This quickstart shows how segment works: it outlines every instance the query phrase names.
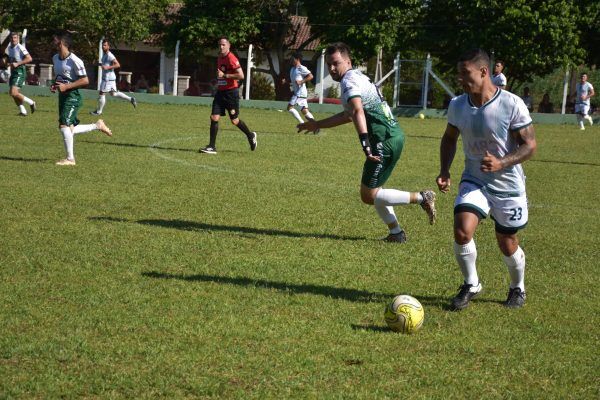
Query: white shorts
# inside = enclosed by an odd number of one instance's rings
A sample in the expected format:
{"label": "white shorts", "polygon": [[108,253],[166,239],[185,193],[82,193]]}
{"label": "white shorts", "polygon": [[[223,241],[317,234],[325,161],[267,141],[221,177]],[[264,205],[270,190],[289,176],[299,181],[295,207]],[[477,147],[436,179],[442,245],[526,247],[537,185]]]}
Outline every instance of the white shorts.
{"label": "white shorts", "polygon": [[289,105],[294,106],[296,105],[302,108],[308,108],[308,105],[307,98],[304,98],[293,95],[290,100],[289,103]]}
{"label": "white shorts", "polygon": [[513,234],[527,225],[528,219],[528,206],[526,194],[505,194],[491,193],[486,189],[471,182],[463,181],[459,187],[459,193],[455,200],[454,209],[454,213],[465,211],[473,212],[483,219],[490,215],[495,222],[495,227],[497,232],[507,234]]}
{"label": "white shorts", "polygon": [[112,92],[116,92],[117,91],[116,82],[115,80],[102,80],[101,83],[100,87],[100,91],[104,93]]}
{"label": "white shorts", "polygon": [[575,114],[577,114],[588,115],[590,107],[591,106],[583,103],[577,103],[579,104],[575,104]]}

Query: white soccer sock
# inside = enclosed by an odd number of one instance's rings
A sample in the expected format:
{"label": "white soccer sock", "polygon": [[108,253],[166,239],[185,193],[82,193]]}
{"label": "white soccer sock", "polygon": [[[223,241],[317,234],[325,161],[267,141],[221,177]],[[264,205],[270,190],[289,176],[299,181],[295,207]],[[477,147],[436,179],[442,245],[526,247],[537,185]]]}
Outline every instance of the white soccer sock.
{"label": "white soccer sock", "polygon": [[476,267],[477,249],[474,241],[472,238],[471,241],[464,245],[454,243],[454,249],[455,257],[460,267],[466,284],[477,286],[479,283]]}
{"label": "white soccer sock", "polygon": [[23,104],[19,105],[18,107],[21,114],[27,114],[27,112]]}
{"label": "white soccer sock", "polygon": [[106,96],[104,95],[100,95],[98,99],[98,102],[97,113],[101,114],[106,103]]}
{"label": "white soccer sock", "polygon": [[71,127],[64,127],[59,129],[63,137],[65,150],[66,154],[66,158],[70,160],[74,160],[73,137],[73,133],[70,128]]}
{"label": "white soccer sock", "polygon": [[590,115],[587,115],[583,117],[590,122],[590,126],[591,125],[593,124],[593,120],[591,116]]}
{"label": "white soccer sock", "polygon": [[304,122],[297,110],[294,108],[292,108],[288,110],[294,117],[299,123],[303,123]]}
{"label": "white soccer sock", "polygon": [[397,218],[394,211],[393,207],[389,206],[379,205],[375,204],[374,206],[378,214],[384,223],[388,225],[395,223],[397,226],[394,228],[390,229],[390,233],[394,234],[399,233],[401,229],[398,224]]}
{"label": "white soccer sock", "polygon": [[27,103],[29,105],[33,105],[34,103],[34,101],[29,98],[25,96],[23,96],[23,102]]}
{"label": "white soccer sock", "polygon": [[387,206],[391,206],[405,204],[410,204],[410,192],[407,192],[394,189],[380,189],[377,193],[374,202],[375,205]]}
{"label": "white soccer sock", "polygon": [[510,288],[514,288],[519,287],[524,293],[525,289],[524,283],[525,261],[525,255],[520,245],[513,255],[508,257],[504,256],[504,261],[507,266],[509,274],[511,279]]}
{"label": "white soccer sock", "polygon": [[81,125],[82,124],[75,126],[73,130],[73,134],[75,134],[86,133],[97,129],[97,125],[95,124],[89,124]]}
{"label": "white soccer sock", "polygon": [[113,96],[116,97],[124,99],[128,101],[131,101],[131,97],[124,94],[124,93],[118,91],[113,93]]}
{"label": "white soccer sock", "polygon": [[305,114],[306,118],[309,119],[314,120],[314,118],[312,114],[311,115],[310,111],[306,110],[308,111]]}

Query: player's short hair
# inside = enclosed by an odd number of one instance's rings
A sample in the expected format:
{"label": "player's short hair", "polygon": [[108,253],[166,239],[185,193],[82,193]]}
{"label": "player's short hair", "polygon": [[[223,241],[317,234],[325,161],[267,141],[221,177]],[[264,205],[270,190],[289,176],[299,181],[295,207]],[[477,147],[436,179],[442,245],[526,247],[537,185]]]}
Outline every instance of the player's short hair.
{"label": "player's short hair", "polygon": [[584,74],[585,75],[587,76],[588,75],[587,72],[582,72],[580,75],[581,78]]}
{"label": "player's short hair", "polygon": [[302,61],[303,57],[302,53],[298,51],[297,51],[293,53],[292,54],[292,58],[295,59]]}
{"label": "player's short hair", "polygon": [[499,64],[503,67],[505,66],[504,62],[501,60],[497,60],[496,59],[495,64]]}
{"label": "player's short hair", "polygon": [[73,42],[72,37],[70,33],[65,31],[66,32],[60,32],[54,35],[55,38],[64,44],[64,46],[68,48],[69,49],[71,49]]}
{"label": "player's short hair", "polygon": [[16,35],[16,36],[20,37],[20,36],[19,32],[15,31],[11,31],[9,35],[11,37]]}
{"label": "player's short hair", "polygon": [[342,42],[336,42],[331,44],[327,47],[325,51],[326,55],[332,55],[337,52],[338,52],[343,56],[345,56],[350,59],[351,55],[351,52],[349,46]]}
{"label": "player's short hair", "polygon": [[111,43],[110,40],[105,38],[105,39],[102,40],[102,44],[107,43],[110,47]]}
{"label": "player's short hair", "polygon": [[223,35],[223,36],[218,37],[217,42],[220,42],[221,40],[225,40],[229,43],[231,43],[228,37]]}
{"label": "player's short hair", "polygon": [[459,57],[458,62],[469,62],[480,66],[484,66],[489,67],[490,61],[489,56],[485,50],[478,48],[474,48],[476,49],[471,49],[466,51]]}

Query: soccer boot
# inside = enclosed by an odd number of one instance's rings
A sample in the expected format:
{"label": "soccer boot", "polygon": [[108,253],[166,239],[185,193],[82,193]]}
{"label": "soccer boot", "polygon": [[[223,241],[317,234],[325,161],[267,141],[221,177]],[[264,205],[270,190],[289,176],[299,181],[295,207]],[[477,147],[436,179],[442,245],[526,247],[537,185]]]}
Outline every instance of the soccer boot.
{"label": "soccer boot", "polygon": [[63,159],[56,162],[55,165],[64,166],[75,166],[76,164],[75,160]]}
{"label": "soccer boot", "polygon": [[36,109],[37,111],[37,106],[35,102],[33,102],[30,106],[31,114],[35,113]]}
{"label": "soccer boot", "polygon": [[108,136],[110,137],[112,136],[112,132],[104,122],[102,119],[99,119],[96,123],[96,125],[97,129],[104,133]]}
{"label": "soccer boot", "polygon": [[429,219],[429,224],[434,224],[436,219],[435,199],[436,197],[435,192],[431,190],[424,190],[419,193],[423,199],[420,205],[427,214]]}
{"label": "soccer boot", "polygon": [[395,234],[391,233],[386,237],[382,239],[383,241],[393,243],[405,243],[407,242],[407,238],[405,233],[402,229],[400,232]]}
{"label": "soccer boot", "polygon": [[455,297],[451,300],[451,306],[453,310],[461,310],[465,308],[469,305],[470,300],[477,296],[481,293],[482,287],[480,283],[477,285],[473,285],[464,283],[464,284],[460,286],[459,291]]}
{"label": "soccer boot", "polygon": [[98,116],[102,114],[103,113],[96,111],[98,110],[93,110],[95,111],[90,111],[90,114],[93,115]]}
{"label": "soccer boot", "polygon": [[201,148],[199,150],[200,153],[209,154],[217,154],[216,147],[209,146],[205,146],[207,147]]}
{"label": "soccer boot", "polygon": [[247,138],[250,146],[251,151],[255,151],[255,150],[257,146],[257,133],[255,132],[251,132],[251,136]]}
{"label": "soccer boot", "polygon": [[521,308],[525,303],[526,297],[526,293],[518,287],[514,288],[510,288],[508,293],[507,300],[502,304],[508,308]]}
{"label": "soccer boot", "polygon": [[137,108],[137,100],[133,97],[132,96],[130,101],[134,108]]}

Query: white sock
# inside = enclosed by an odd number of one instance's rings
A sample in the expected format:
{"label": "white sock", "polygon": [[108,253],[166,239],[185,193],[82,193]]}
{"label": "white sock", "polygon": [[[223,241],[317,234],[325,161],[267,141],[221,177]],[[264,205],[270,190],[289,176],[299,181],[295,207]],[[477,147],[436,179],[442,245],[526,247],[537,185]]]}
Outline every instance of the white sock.
{"label": "white sock", "polygon": [[29,98],[25,96],[23,96],[23,101],[29,105],[33,105],[34,103],[34,101]]}
{"label": "white sock", "polygon": [[405,204],[410,204],[410,192],[407,192],[394,189],[380,189],[377,193],[374,202],[375,205],[387,206],[391,206]]}
{"label": "white sock", "polygon": [[106,103],[106,96],[104,95],[100,95],[98,99],[98,106],[96,111],[101,114]]}
{"label": "white sock", "polygon": [[593,124],[593,120],[591,116],[589,115],[584,116],[584,117],[587,121],[588,119],[588,123],[589,121],[591,126]]}
{"label": "white sock", "polygon": [[131,101],[131,97],[124,94],[124,93],[118,91],[113,93],[113,96],[116,97],[124,99],[128,101]]}
{"label": "white sock", "polygon": [[97,128],[96,124],[87,124],[83,125],[81,124],[76,126],[75,126],[73,130],[73,134],[76,134],[89,132],[97,129]]}
{"label": "white sock", "polygon": [[524,283],[525,261],[525,255],[523,251],[519,246],[513,255],[508,257],[504,256],[504,261],[507,266],[509,274],[511,279],[510,288],[514,288],[519,287],[524,293],[525,289]]}
{"label": "white sock", "polygon": [[390,229],[390,233],[394,234],[399,233],[401,229],[398,224],[397,218],[394,211],[393,207],[389,206],[379,205],[374,205],[375,208],[382,221],[387,225],[394,223],[397,225],[395,228]]}
{"label": "white sock", "polygon": [[305,114],[306,118],[309,119],[314,120],[314,118],[312,114],[311,115],[310,111],[306,110],[308,111]]}
{"label": "white sock", "polygon": [[474,241],[472,238],[471,241],[464,245],[454,243],[454,249],[455,257],[460,267],[466,284],[477,286],[479,283],[476,267],[477,249]]}
{"label": "white sock", "polygon": [[27,114],[27,112],[23,104],[22,104],[18,106],[21,114]]}
{"label": "white sock", "polygon": [[303,123],[304,122],[297,110],[294,108],[292,108],[288,110],[294,117],[299,123]]}
{"label": "white sock", "polygon": [[73,133],[70,128],[71,127],[62,127],[64,128],[60,128],[61,133],[63,137],[65,150],[66,154],[66,158],[70,160],[74,160],[73,137]]}

